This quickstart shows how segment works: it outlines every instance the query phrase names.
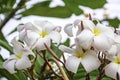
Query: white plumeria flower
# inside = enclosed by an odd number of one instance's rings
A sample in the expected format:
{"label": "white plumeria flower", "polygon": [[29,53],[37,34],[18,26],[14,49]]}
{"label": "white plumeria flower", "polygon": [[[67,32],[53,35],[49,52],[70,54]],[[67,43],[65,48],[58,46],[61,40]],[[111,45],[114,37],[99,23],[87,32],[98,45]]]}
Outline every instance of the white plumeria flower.
{"label": "white plumeria flower", "polygon": [[111,61],[106,67],[105,65],[105,72],[106,76],[110,77],[117,80],[117,75],[118,73],[120,79],[120,54],[117,54],[116,58],[114,55],[114,59],[113,57]]}
{"label": "white plumeria flower", "polygon": [[29,61],[28,55],[34,55],[34,54],[28,47],[24,47],[23,44],[19,43],[21,42],[16,41],[15,37],[12,41],[14,52],[16,54],[11,55],[3,64],[3,67],[7,70],[12,74],[16,72],[15,69],[22,70],[20,69],[25,69],[31,67],[31,64],[32,66],[30,59]]}
{"label": "white plumeria flower", "polygon": [[88,73],[96,69],[98,69],[98,68],[100,65],[101,64],[98,58],[97,57],[96,52],[92,50],[89,50],[85,52],[83,52],[82,48],[81,48],[77,46],[76,49],[73,49],[62,45],[58,48],[64,52],[71,54],[73,54],[69,57],[68,58],[66,61],[65,65],[68,70],[74,73],[76,73],[78,69],[80,62],[82,64],[86,71]]}
{"label": "white plumeria flower", "polygon": [[25,41],[28,45],[28,46],[32,46],[33,48],[36,47],[38,51],[39,50],[43,50],[47,48],[46,47],[45,48],[44,43],[48,45],[49,47],[51,43],[51,40],[57,43],[58,44],[59,44],[61,40],[61,36],[59,32],[60,31],[60,27],[57,27],[55,26],[51,23],[47,21],[35,21],[33,24],[29,23],[25,24],[24,26],[20,26],[19,25],[18,30],[20,33],[20,39]]}
{"label": "white plumeria flower", "polygon": [[120,51],[119,47],[120,49],[120,35],[115,34],[114,38],[114,42],[110,49],[106,51],[106,55],[109,60],[110,58],[110,60],[114,58],[114,56],[116,56]]}
{"label": "white plumeria flower", "polygon": [[85,23],[83,20],[83,24],[84,28],[81,33],[77,36],[77,38],[81,47],[85,49],[90,49],[91,47],[91,46],[100,51],[105,51],[109,49],[110,49],[111,45],[112,46],[114,39],[114,31],[111,27],[107,27],[99,23],[95,26],[91,21],[88,21],[88,24],[86,20]]}
{"label": "white plumeria flower", "polygon": [[116,29],[116,32],[119,36],[120,34],[120,26]]}

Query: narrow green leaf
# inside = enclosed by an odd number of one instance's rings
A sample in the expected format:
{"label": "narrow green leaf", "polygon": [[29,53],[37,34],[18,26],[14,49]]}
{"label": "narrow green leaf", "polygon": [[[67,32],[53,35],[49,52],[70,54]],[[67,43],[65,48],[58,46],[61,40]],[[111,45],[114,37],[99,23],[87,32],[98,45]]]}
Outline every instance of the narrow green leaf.
{"label": "narrow green leaf", "polygon": [[0,32],[0,46],[1,46],[9,51],[10,51],[10,52],[12,55],[13,51],[12,47],[11,47],[6,39],[1,31]]}
{"label": "narrow green leaf", "polygon": [[12,48],[7,42],[0,39],[0,46],[1,46],[9,51],[10,51],[11,54],[13,54],[13,49]]}
{"label": "narrow green leaf", "polygon": [[7,78],[9,80],[20,80],[17,76],[16,74],[10,74],[7,70],[3,69],[0,69],[0,75]]}
{"label": "narrow green leaf", "polygon": [[8,13],[13,10],[13,5],[15,4],[16,0],[0,0],[0,13]]}
{"label": "narrow green leaf", "polygon": [[7,42],[7,41],[2,32],[1,30],[0,33],[0,39],[3,40]]}
{"label": "narrow green leaf", "polygon": [[21,71],[16,71],[18,72],[14,75],[18,75],[16,76],[21,80],[27,80],[27,76],[25,76],[25,74]]}
{"label": "narrow green leaf", "polygon": [[4,68],[3,67],[2,64],[3,66],[3,62],[0,61],[0,69]]}
{"label": "narrow green leaf", "polygon": [[[34,69],[36,73],[38,73],[39,74],[41,70],[42,65],[43,67],[44,61],[39,55],[38,55],[35,65],[35,69]],[[36,76],[36,75],[35,74],[35,76]]]}
{"label": "narrow green leaf", "polygon": [[3,62],[4,60],[0,54],[0,68],[1,70],[3,68],[2,64],[3,66]]}

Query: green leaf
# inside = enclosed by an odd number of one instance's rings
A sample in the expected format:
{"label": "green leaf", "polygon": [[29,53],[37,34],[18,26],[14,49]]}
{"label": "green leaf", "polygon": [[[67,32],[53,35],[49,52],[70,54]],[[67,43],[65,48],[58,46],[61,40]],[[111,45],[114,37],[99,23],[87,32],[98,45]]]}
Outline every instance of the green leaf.
{"label": "green leaf", "polygon": [[12,12],[13,6],[15,4],[16,0],[0,0],[0,13],[9,13],[11,10]]}
{"label": "green leaf", "polygon": [[13,53],[13,49],[12,48],[9,44],[7,40],[5,38],[2,32],[0,30],[0,46],[1,46],[9,51],[10,51],[11,55]]}
{"label": "green leaf", "polygon": [[113,80],[113,79],[106,77],[101,80]]}
{"label": "green leaf", "polygon": [[110,26],[113,26],[114,28],[118,28],[120,23],[120,20],[117,18],[113,19],[105,19],[102,21],[108,21]]}
{"label": "green leaf", "polygon": [[70,45],[70,39],[69,38],[63,43],[62,44],[69,47]]}
{"label": "green leaf", "polygon": [[25,76],[25,74],[21,71],[16,71],[18,72],[14,75],[18,75],[16,76],[21,80],[27,80],[27,76]]}
{"label": "green leaf", "polygon": [[0,32],[0,39],[6,41],[7,43],[7,41],[4,36],[1,30]]}
{"label": "green leaf", "polygon": [[2,64],[3,66],[3,62],[4,60],[0,54],[0,68],[1,70],[3,68]]}
{"label": "green leaf", "polygon": [[105,0],[73,0],[75,1],[77,5],[89,7],[93,9],[102,8],[105,4],[106,3],[108,2]]}
{"label": "green leaf", "polygon": [[1,46],[9,51],[10,51],[11,54],[13,54],[13,49],[12,48],[7,42],[0,39],[0,46]]}
{"label": "green leaf", "polygon": [[[80,65],[77,72],[74,76],[75,80],[85,80],[86,74],[86,72],[81,64]],[[95,70],[89,73],[90,79],[91,80],[96,80],[96,78],[99,74],[98,70]]]}
{"label": "green leaf", "polygon": [[83,80],[81,79],[86,80],[82,78],[85,78],[86,73],[82,65],[80,64],[77,72],[74,76],[75,80]]}
{"label": "green leaf", "polygon": [[75,0],[64,0],[65,4],[71,12],[77,14],[75,15],[79,15],[83,13],[83,12],[79,7],[77,4],[76,2],[75,4]]}
{"label": "green leaf", "polygon": [[[18,76],[15,74],[10,74],[7,70],[3,69],[0,69],[0,75],[7,78],[9,80],[20,80]],[[22,77],[22,76],[21,75],[21,77]]]}
{"label": "green leaf", "polygon": [[4,68],[3,67],[2,64],[3,66],[3,62],[0,61],[0,69]]}
{"label": "green leaf", "polygon": [[36,73],[38,73],[39,74],[41,70],[42,65],[43,67],[44,61],[38,54],[37,59],[35,65],[35,69]]}
{"label": "green leaf", "polygon": [[72,13],[69,11],[67,7],[59,6],[52,8],[49,7],[50,1],[43,1],[45,2],[38,3],[34,5],[34,6],[27,10],[26,10],[20,14],[23,14],[23,16],[33,15],[42,16],[54,17],[58,17],[63,18],[70,17]]}
{"label": "green leaf", "polygon": [[54,43],[53,45],[52,43],[51,48],[56,54],[59,58],[62,56],[62,51],[60,50],[59,49],[57,45],[56,47]]}

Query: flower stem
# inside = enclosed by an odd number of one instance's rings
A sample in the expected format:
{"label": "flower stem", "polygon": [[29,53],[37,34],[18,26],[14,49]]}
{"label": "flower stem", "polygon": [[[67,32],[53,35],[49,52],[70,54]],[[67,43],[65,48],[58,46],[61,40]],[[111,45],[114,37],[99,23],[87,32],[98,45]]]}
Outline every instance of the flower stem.
{"label": "flower stem", "polygon": [[62,63],[64,66],[64,64],[58,57],[52,49],[45,44],[44,44],[47,49],[55,59]]}
{"label": "flower stem", "polygon": [[52,58],[52,60],[56,63],[60,70],[63,76],[64,80],[69,80],[64,70],[59,63],[55,58]]}
{"label": "flower stem", "polygon": [[63,79],[61,75],[60,77],[53,69],[49,63],[48,59],[45,57],[45,53],[46,54],[44,51],[43,56],[43,57],[51,71],[58,77],[62,79]]}
{"label": "flower stem", "polygon": [[21,7],[25,4],[26,0],[20,0],[20,1],[15,9],[14,9],[9,13],[11,14],[7,14],[9,15],[5,18],[0,26],[0,31],[4,26],[15,14]]}

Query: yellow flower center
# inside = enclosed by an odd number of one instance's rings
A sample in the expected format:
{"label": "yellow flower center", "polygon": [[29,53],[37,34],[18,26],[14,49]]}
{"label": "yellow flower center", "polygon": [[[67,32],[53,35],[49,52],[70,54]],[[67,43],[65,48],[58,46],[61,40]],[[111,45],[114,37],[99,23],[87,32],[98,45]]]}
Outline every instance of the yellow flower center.
{"label": "yellow flower center", "polygon": [[17,55],[16,53],[16,58],[17,60],[22,58],[23,54],[22,53],[18,53]]}
{"label": "yellow flower center", "polygon": [[120,57],[118,57],[113,61],[117,64],[120,64]]}
{"label": "yellow flower center", "polygon": [[76,52],[76,55],[75,56],[79,58],[83,58],[87,55],[84,53]]}
{"label": "yellow flower center", "polygon": [[40,34],[41,37],[43,38],[49,34],[45,31],[42,31]]}
{"label": "yellow flower center", "polygon": [[94,32],[92,33],[96,35],[94,36],[99,36],[101,32],[101,30],[97,28],[96,28],[91,32]]}

